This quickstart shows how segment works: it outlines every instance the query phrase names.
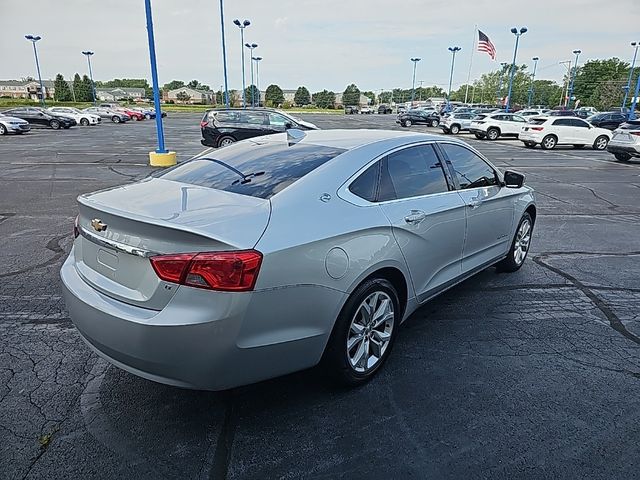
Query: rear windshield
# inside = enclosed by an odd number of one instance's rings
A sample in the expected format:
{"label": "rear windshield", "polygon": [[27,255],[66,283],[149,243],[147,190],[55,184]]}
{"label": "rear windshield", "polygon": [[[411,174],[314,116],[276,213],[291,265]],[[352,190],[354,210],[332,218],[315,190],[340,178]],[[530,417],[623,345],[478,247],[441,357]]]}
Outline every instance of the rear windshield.
{"label": "rear windshield", "polygon": [[487,115],[479,114],[481,115],[476,115],[474,118],[474,120],[480,120],[486,118]]}
{"label": "rear windshield", "polygon": [[270,198],[326,162],[347,150],[310,144],[266,143],[247,142],[226,147],[182,164],[159,175],[160,178],[266,199]]}
{"label": "rear windshield", "polygon": [[540,125],[546,122],[546,119],[542,118],[531,118],[528,123],[533,124]]}

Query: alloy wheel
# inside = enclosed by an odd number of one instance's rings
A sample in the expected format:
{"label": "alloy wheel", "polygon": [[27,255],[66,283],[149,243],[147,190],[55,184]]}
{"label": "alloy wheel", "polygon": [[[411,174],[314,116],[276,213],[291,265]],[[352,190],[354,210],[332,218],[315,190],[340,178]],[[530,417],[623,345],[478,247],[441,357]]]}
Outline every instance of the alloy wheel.
{"label": "alloy wheel", "polygon": [[219,146],[222,147],[228,146],[234,143],[235,143],[233,139],[228,137],[225,137],[220,141]]}
{"label": "alloy wheel", "polygon": [[606,136],[601,136],[596,139],[595,145],[595,149],[598,150],[605,150],[608,144],[608,140]]}
{"label": "alloy wheel", "polygon": [[522,222],[517,232],[516,237],[514,248],[514,261],[518,266],[523,263],[527,255],[531,238],[531,224],[529,220],[525,218]]}
{"label": "alloy wheel", "polygon": [[7,129],[4,125],[0,124],[0,135],[5,135],[7,133]]}
{"label": "alloy wheel", "polygon": [[394,303],[388,294],[382,291],[375,291],[365,298],[356,311],[349,328],[346,345],[347,355],[350,366],[358,373],[366,373],[375,368],[381,360],[390,343],[394,326]]}

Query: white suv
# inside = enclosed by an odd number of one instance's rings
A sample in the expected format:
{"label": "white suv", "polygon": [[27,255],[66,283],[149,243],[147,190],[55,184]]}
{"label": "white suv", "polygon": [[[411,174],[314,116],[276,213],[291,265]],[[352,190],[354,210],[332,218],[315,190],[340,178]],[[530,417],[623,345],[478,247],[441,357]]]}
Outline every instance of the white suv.
{"label": "white suv", "polygon": [[51,107],[47,109],[58,115],[64,116],[76,120],[77,124],[83,126],[96,125],[102,122],[100,116],[86,112],[82,112],[76,108],[68,107]]}
{"label": "white suv", "polygon": [[490,140],[495,140],[502,136],[505,137],[518,137],[524,124],[526,124],[526,119],[520,115],[508,113],[493,113],[495,114],[478,115],[472,120],[469,131],[475,134],[476,138],[481,139],[486,138]]}
{"label": "white suv", "polygon": [[572,145],[576,148],[582,148],[587,145],[591,146],[596,150],[605,150],[613,133],[607,129],[595,127],[578,117],[535,117],[529,120],[529,124],[523,126],[519,138],[527,148],[533,148],[538,144],[544,149],[552,149],[557,145]]}
{"label": "white suv", "polygon": [[615,158],[620,161],[627,161],[634,157],[640,157],[640,120],[627,120],[626,122],[620,125],[617,129],[613,131],[613,136],[607,148],[608,151],[614,154]]}

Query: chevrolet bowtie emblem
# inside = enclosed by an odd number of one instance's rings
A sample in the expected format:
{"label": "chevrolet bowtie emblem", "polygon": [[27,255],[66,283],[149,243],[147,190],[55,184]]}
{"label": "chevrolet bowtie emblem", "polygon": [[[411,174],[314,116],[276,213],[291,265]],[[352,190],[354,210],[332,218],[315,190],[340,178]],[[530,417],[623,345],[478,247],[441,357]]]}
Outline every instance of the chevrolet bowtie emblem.
{"label": "chevrolet bowtie emblem", "polygon": [[94,230],[98,232],[105,231],[107,228],[107,224],[103,223],[100,219],[96,218],[92,220],[91,221],[91,225],[94,229]]}

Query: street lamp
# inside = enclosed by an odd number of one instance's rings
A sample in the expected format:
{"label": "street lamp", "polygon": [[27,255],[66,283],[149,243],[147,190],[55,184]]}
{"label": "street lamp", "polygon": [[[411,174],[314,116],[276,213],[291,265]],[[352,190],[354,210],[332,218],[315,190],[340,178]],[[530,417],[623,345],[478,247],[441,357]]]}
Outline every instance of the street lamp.
{"label": "street lamp", "polygon": [[575,77],[576,77],[578,60],[581,50],[578,50],[578,49],[573,51],[573,52],[575,56],[575,62],[569,88],[567,106],[571,106],[571,100],[573,96]]}
{"label": "street lamp", "polygon": [[225,104],[228,109],[230,105],[228,85],[227,67],[226,52],[225,32],[224,23],[223,0],[219,0],[220,10],[220,18],[221,28],[222,44],[223,66],[224,77],[225,97]]}
{"label": "street lamp", "polygon": [[241,35],[241,47],[242,55],[241,53],[242,69],[242,90],[243,108],[246,108],[246,96],[245,87],[246,89],[245,80],[245,67],[244,44],[244,29],[250,25],[250,21],[245,19],[242,23],[236,18],[233,22],[240,29]]}
{"label": "street lamp", "polygon": [[40,70],[38,57],[37,53],[36,42],[42,38],[40,36],[26,35],[25,38],[32,42],[37,70],[39,80],[41,97],[40,95],[42,106],[44,107],[46,106],[45,101],[45,93],[42,81]]}
{"label": "street lamp", "polygon": [[452,85],[452,80],[454,69],[455,57],[457,52],[461,50],[461,47],[455,47],[448,47],[448,51],[452,52],[452,59],[450,77],[448,94],[447,103],[447,111],[451,111],[450,105],[450,101]]}
{"label": "street lamp", "polygon": [[260,106],[261,96],[261,94],[259,86],[259,62],[264,58],[260,57],[252,57],[252,58],[256,63],[256,86],[258,93],[258,107]]}
{"label": "street lamp", "polygon": [[[255,106],[254,99],[254,90],[255,88],[254,83],[253,62],[252,60],[251,63],[251,88],[252,86],[251,93],[251,106],[253,107]],[[250,49],[250,57],[253,61],[253,50],[259,46],[255,43],[251,44],[247,43],[244,46]]]}
{"label": "street lamp", "polygon": [[92,71],[90,59],[91,56],[95,53],[91,51],[84,51],[81,53],[87,57],[87,58],[90,77],[92,88],[92,97],[94,106],[96,105],[95,86],[92,75]]}
{"label": "street lamp", "polygon": [[415,84],[416,70],[417,62],[418,62],[422,59],[420,58],[417,57],[409,59],[413,62],[413,72],[412,89],[412,93],[411,98],[412,106],[415,96]]}
{"label": "street lamp", "polygon": [[640,42],[631,42],[631,46],[634,47],[634,53],[627,84],[625,88],[625,92],[623,101],[621,106],[624,110],[628,98],[628,94],[630,89],[637,53],[640,46]]}
{"label": "street lamp", "polygon": [[540,58],[536,56],[531,59],[534,61],[534,66],[532,75],[531,80],[529,91],[527,107],[530,107],[532,100],[534,89],[534,83],[537,65],[539,59]]}
{"label": "street lamp", "polygon": [[511,67],[507,100],[505,112],[509,112],[511,101],[511,97],[513,84],[513,80],[515,72],[516,67],[515,62],[516,62],[517,52],[519,41],[520,36],[527,32],[528,29],[525,27],[521,27],[519,31],[515,26],[511,31],[516,37],[513,59]]}
{"label": "street lamp", "polygon": [[508,64],[509,63],[503,62],[501,63],[501,67],[498,85],[496,92],[496,99],[499,101],[501,97],[502,86],[505,69]]}

